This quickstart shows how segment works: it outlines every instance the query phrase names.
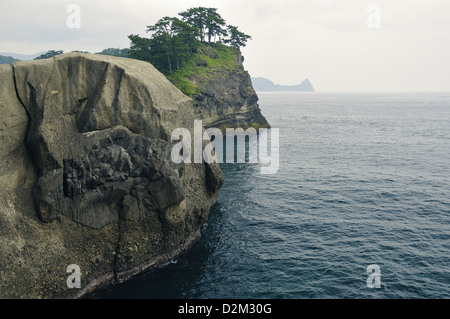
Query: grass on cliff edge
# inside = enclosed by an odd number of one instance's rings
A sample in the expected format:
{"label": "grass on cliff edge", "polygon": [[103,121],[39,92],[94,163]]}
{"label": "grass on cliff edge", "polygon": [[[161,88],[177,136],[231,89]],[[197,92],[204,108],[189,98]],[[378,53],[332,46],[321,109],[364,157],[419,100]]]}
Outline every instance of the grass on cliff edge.
{"label": "grass on cliff edge", "polygon": [[180,90],[187,96],[192,97],[199,92],[199,85],[208,81],[213,74],[222,73],[229,73],[239,71],[244,72],[242,65],[238,61],[240,58],[240,53],[237,49],[218,43],[213,44],[204,44],[198,48],[196,53],[191,56],[190,59],[185,62],[178,68],[165,76]]}

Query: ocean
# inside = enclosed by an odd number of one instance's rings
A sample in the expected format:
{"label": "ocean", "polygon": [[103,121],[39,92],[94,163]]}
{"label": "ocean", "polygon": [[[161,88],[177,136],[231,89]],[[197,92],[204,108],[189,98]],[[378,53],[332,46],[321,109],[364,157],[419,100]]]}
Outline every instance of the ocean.
{"label": "ocean", "polygon": [[450,93],[312,93],[274,92],[258,93],[260,108],[270,124],[280,132],[280,160],[278,173],[271,175],[261,175],[259,164],[221,164],[226,182],[202,232],[202,238],[185,254],[173,262],[108,289],[95,292],[93,298],[212,298],[281,299],[450,298]]}

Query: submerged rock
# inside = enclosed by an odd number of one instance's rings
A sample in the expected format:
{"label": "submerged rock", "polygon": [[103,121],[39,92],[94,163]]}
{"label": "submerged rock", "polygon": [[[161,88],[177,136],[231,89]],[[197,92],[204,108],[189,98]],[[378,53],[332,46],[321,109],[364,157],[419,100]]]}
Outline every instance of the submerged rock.
{"label": "submerged rock", "polygon": [[[136,60],[78,53],[68,53],[44,60],[19,62],[12,65],[0,66],[0,157],[0,298],[67,298],[80,296],[101,284],[118,281],[175,257],[190,246],[200,235],[200,228],[207,220],[210,208],[216,200],[224,178],[217,164],[175,164],[170,157],[173,144],[169,139],[173,129],[181,127],[193,130],[194,115],[193,101],[184,95],[150,64]],[[67,288],[67,265],[78,264],[81,270],[81,289]]]}

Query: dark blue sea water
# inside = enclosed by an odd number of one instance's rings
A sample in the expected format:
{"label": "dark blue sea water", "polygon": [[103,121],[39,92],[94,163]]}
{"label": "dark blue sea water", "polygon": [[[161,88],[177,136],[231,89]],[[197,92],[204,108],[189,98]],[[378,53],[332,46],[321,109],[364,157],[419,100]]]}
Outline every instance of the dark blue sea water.
{"label": "dark blue sea water", "polygon": [[[186,254],[173,263],[101,293],[99,298],[450,298],[450,93],[414,94],[259,93],[261,110],[272,126],[280,129],[280,169],[276,175],[261,175],[258,164],[221,164],[226,181],[216,205],[212,208],[209,221],[202,232],[202,239]],[[377,264],[381,272],[381,288],[367,288],[367,266]]]}

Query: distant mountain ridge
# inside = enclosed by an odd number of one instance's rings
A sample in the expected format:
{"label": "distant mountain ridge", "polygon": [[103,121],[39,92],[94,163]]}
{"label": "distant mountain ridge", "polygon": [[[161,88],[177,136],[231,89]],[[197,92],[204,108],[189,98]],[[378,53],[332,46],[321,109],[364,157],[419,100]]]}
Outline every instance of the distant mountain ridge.
{"label": "distant mountain ridge", "polygon": [[315,92],[314,88],[309,79],[305,79],[301,84],[297,85],[281,85],[273,83],[271,80],[261,77],[255,77],[257,78],[252,78],[252,82],[253,86],[256,91],[294,91],[311,92]]}
{"label": "distant mountain ridge", "polygon": [[[55,53],[61,54],[65,51],[59,49],[58,51],[52,50],[47,51],[43,51],[33,54],[29,55],[9,52],[0,52],[0,64],[11,64],[18,61],[29,60],[33,60],[37,58],[47,58],[56,55]],[[127,57],[129,49],[127,48],[122,49],[114,48],[107,48],[102,51],[94,54],[103,55],[107,55],[123,57]],[[84,51],[71,51],[73,52],[86,53],[90,52]]]}
{"label": "distant mountain ridge", "polygon": [[12,64],[12,63],[20,61],[21,60],[15,59],[14,58],[10,56],[6,56],[0,55],[0,64]]}
{"label": "distant mountain ridge", "polygon": [[17,60],[32,60],[37,57],[46,52],[47,51],[43,51],[41,52],[29,55],[23,54],[14,53],[10,52],[0,52],[0,55],[11,57]]}

